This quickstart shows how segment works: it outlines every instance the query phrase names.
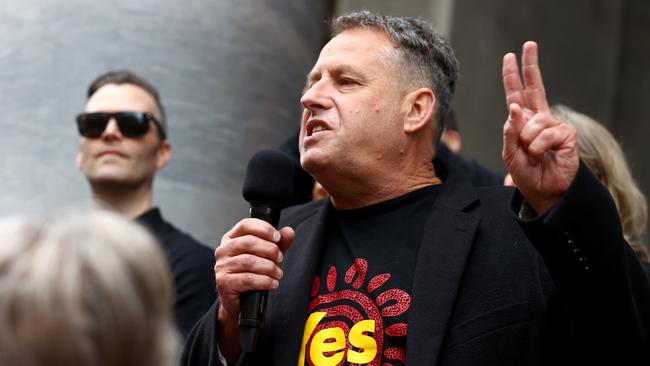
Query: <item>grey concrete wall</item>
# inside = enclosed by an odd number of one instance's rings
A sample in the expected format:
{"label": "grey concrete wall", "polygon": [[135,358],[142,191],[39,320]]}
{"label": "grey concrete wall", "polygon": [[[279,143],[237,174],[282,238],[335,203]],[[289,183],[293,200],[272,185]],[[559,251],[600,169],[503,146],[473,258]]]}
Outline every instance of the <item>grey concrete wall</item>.
{"label": "grey concrete wall", "polygon": [[56,1],[38,0],[0,2],[0,193],[0,215],[20,213],[47,214],[63,209],[86,208],[89,204],[87,183],[73,165],[78,139],[72,117],[84,107],[86,85],[96,76],[110,69],[129,68],[141,74],[158,87],[167,110],[173,151],[172,162],[156,178],[154,199],[166,217],[207,244],[215,245],[225,229],[247,213],[240,191],[246,161],[256,149],[277,145],[298,127],[298,99],[305,75],[315,60],[328,31],[323,22],[331,12],[329,1],[277,0],[188,1],[176,0],[118,0],[107,2],[76,0]]}

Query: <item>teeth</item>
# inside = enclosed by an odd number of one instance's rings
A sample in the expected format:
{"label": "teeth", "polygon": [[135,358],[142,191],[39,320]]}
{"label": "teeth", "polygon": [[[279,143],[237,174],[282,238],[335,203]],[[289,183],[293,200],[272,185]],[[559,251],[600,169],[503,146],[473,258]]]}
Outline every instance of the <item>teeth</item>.
{"label": "teeth", "polygon": [[319,125],[315,127],[312,131],[312,133],[315,133],[320,131],[325,130],[325,127],[321,125]]}

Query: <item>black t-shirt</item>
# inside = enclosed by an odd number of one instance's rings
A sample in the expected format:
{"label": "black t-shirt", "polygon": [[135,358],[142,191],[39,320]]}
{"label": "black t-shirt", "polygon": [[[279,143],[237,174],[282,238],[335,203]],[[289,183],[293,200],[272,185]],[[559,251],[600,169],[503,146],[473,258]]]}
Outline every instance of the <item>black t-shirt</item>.
{"label": "black t-shirt", "polygon": [[394,199],[359,209],[343,211],[334,211],[329,221],[321,265],[314,274],[308,309],[309,316],[306,323],[300,364],[309,365],[398,365],[406,363],[406,339],[408,332],[407,318],[411,302],[410,296],[416,261],[425,223],[440,186],[435,185],[423,188]]}
{"label": "black t-shirt", "polygon": [[198,319],[206,313],[216,298],[216,288],[214,280],[214,256],[211,249],[201,244],[163,219],[158,208],[153,208],[139,216],[136,220],[145,226],[157,239],[167,258],[173,278],[175,290],[174,311],[175,322],[183,338],[187,336]]}

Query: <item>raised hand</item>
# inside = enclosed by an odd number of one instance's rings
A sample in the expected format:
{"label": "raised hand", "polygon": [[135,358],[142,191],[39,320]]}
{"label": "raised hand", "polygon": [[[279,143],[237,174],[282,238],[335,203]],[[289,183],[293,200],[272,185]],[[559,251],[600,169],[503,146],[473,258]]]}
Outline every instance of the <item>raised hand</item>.
{"label": "raised hand", "polygon": [[522,59],[523,83],[520,77],[518,64],[514,53],[504,55],[502,72],[504,88],[509,115],[504,127],[504,139],[502,155],[506,166],[513,180],[528,203],[540,214],[545,212],[560,200],[575,177],[579,166],[579,159],[577,145],[577,135],[575,129],[552,116],[549,109],[538,61],[537,43],[528,41],[524,44]]}

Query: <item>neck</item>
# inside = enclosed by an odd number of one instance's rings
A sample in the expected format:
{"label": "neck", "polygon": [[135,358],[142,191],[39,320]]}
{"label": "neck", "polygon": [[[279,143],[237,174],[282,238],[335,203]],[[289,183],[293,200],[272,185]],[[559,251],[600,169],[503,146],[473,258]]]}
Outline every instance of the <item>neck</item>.
{"label": "neck", "polygon": [[152,208],[152,190],[151,184],[144,184],[139,186],[117,185],[113,183],[109,184],[101,184],[95,183],[91,185],[92,199],[95,206],[115,212],[130,219],[134,219]]}
{"label": "neck", "polygon": [[364,172],[364,174],[356,174],[350,179],[337,178],[333,189],[329,189],[324,182],[321,182],[330,195],[331,200],[335,208],[344,210],[364,207],[398,197],[424,187],[442,183],[435,172],[431,159],[425,159],[404,166],[400,169],[387,170],[375,169],[377,175],[373,176],[372,172]]}

